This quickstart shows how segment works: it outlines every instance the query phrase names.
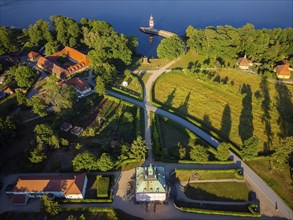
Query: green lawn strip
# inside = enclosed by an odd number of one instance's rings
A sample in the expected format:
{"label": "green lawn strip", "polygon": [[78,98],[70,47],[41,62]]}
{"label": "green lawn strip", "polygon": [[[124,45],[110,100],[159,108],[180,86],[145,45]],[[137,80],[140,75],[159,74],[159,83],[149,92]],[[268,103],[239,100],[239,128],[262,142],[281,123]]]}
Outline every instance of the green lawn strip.
{"label": "green lawn strip", "polygon": [[256,204],[244,205],[224,205],[206,204],[202,205],[201,203],[193,202],[188,202],[176,200],[174,200],[175,207],[180,210],[184,212],[198,213],[203,214],[226,215],[235,216],[260,217],[262,217],[260,213],[254,211],[254,208],[258,208]]}
{"label": "green lawn strip", "polygon": [[177,177],[180,181],[184,181],[193,180],[193,174],[198,174],[198,180],[208,180],[227,179],[237,179],[237,176],[234,174],[238,171],[237,169],[217,170],[206,170],[188,169],[176,169],[176,179]]}
{"label": "green lawn strip", "polygon": [[192,199],[196,200],[217,201],[247,201],[248,199],[248,195],[249,191],[247,186],[245,183],[231,182],[216,182],[212,183],[190,183],[190,184],[186,186],[185,191],[186,196]]}
{"label": "green lawn strip", "polygon": [[261,158],[263,159],[251,160],[245,162],[265,181],[282,199],[292,208],[293,208],[293,200],[292,181],[290,177],[290,168],[288,165],[283,167],[283,170],[272,171],[270,168],[269,158]]}
{"label": "green lawn strip", "polygon": [[[268,133],[262,120],[264,113],[262,107],[263,97],[256,95],[264,93],[260,87],[261,83],[261,78],[255,75],[227,69],[219,69],[216,73],[220,79],[227,78],[228,82],[226,84],[213,81],[214,80],[199,80],[196,74],[189,75],[175,71],[160,76],[154,87],[154,93],[153,102],[157,103],[170,111],[177,111],[179,115],[184,118],[191,119],[204,126],[204,130],[209,130],[226,140],[230,140],[240,146],[242,145],[241,135],[243,136],[253,128],[253,134],[257,136],[260,140],[260,145],[259,150],[263,151],[268,138]],[[285,132],[280,129],[279,123],[280,117],[288,117],[292,114],[285,105],[293,101],[293,97],[287,96],[288,92],[292,87],[284,85],[277,85],[270,81],[266,81],[266,87],[271,101],[269,110],[270,122],[269,120],[271,133],[278,134]],[[245,127],[242,123],[248,120],[252,120],[253,127]],[[248,88],[251,98],[247,99],[242,87]],[[272,137],[272,147],[279,141],[276,134]],[[288,120],[283,121],[288,127],[293,129],[293,123]],[[243,99],[250,101],[252,109],[243,104]],[[223,115],[225,108],[229,110],[225,118]]]}
{"label": "green lawn strip", "polygon": [[143,76],[142,75],[142,80],[144,83],[145,85],[147,83],[151,75],[151,73],[148,73],[146,72],[142,74]]}
{"label": "green lawn strip", "polygon": [[97,198],[109,198],[109,191],[111,179],[109,176],[105,176],[97,175],[96,180],[97,194]]}
{"label": "green lawn strip", "polygon": [[113,208],[107,207],[92,207],[90,208],[61,208],[61,213],[68,213],[68,217],[70,215],[81,216],[79,215],[84,214],[87,220],[88,219],[98,219],[117,220],[119,219],[116,212]]}
{"label": "green lawn strip", "polygon": [[125,95],[135,99],[142,100],[142,95],[136,92],[123,87],[118,87],[120,88],[112,86],[110,89],[115,92],[121,93]]}
{"label": "green lawn strip", "polygon": [[149,59],[149,63],[145,64],[141,64],[138,68],[137,70],[156,70],[161,68],[169,62],[170,61],[166,60],[157,58],[155,59]]}

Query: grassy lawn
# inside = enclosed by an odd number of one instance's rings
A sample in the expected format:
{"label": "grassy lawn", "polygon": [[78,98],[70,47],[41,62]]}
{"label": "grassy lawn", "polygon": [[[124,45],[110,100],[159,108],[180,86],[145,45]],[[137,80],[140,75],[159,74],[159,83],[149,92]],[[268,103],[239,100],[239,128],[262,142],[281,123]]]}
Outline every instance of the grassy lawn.
{"label": "grassy lawn", "polygon": [[270,168],[269,159],[265,158],[264,159],[247,161],[247,164],[265,181],[277,194],[281,196],[286,203],[292,208],[293,208],[293,196],[292,181],[290,175],[290,170],[289,166],[284,167],[282,171],[271,171]]}
{"label": "grassy lawn", "polygon": [[193,174],[195,173],[199,175],[198,180],[208,180],[227,179],[236,179],[235,174],[234,174],[236,170],[233,169],[229,170],[206,170],[180,169],[176,169],[176,178],[180,180],[181,182],[184,181],[192,180],[193,178]]}
{"label": "grassy lawn", "polygon": [[246,184],[245,183],[229,182],[217,182],[213,183],[192,183],[185,188],[185,192],[186,196],[192,199],[198,200],[219,201],[247,201],[248,199],[249,190]]}
{"label": "grassy lawn", "polygon": [[144,163],[142,162],[133,162],[135,163],[131,163],[124,165],[121,167],[122,171],[127,171],[133,169],[138,166],[140,166]]}
{"label": "grassy lawn", "polygon": [[[115,81],[114,87],[115,87],[126,92],[138,97],[142,96],[143,94],[143,88],[140,80],[138,76],[136,75],[132,75],[130,76],[119,76]],[[126,81],[129,83],[127,87],[124,87],[121,83],[125,81]]]}
{"label": "grassy lawn", "polygon": [[141,78],[144,83],[145,84],[146,84],[151,75],[151,73],[148,73],[146,72],[142,74],[142,78]]}
{"label": "grassy lawn", "polygon": [[102,176],[98,175],[96,178],[96,182],[94,184],[97,189],[97,198],[108,198],[109,196],[109,191],[111,179],[109,176]]}
{"label": "grassy lawn", "polygon": [[170,68],[174,69],[178,68],[181,69],[185,69],[189,67],[190,67],[191,63],[197,62],[202,64],[206,59],[207,61],[208,57],[203,55],[195,54],[197,53],[193,50],[190,50],[180,58],[177,62],[173,64]]}
{"label": "grassy lawn", "polygon": [[162,75],[157,81],[154,87],[154,101],[168,108],[176,110],[182,114],[190,117],[204,125],[207,130],[213,131],[241,146],[243,141],[247,139],[254,134],[260,139],[260,144],[259,151],[271,151],[279,140],[279,135],[284,136],[288,136],[293,135],[293,121],[289,119],[293,117],[293,105],[292,86],[281,85],[270,81],[263,80],[258,76],[228,69],[221,69],[209,80],[200,80],[195,74],[189,75],[177,71]]}
{"label": "grassy lawn", "polygon": [[152,58],[154,59],[149,59],[149,63],[145,64],[142,63],[137,69],[138,70],[156,70],[161,68],[169,62],[170,61],[162,59],[156,58]]}

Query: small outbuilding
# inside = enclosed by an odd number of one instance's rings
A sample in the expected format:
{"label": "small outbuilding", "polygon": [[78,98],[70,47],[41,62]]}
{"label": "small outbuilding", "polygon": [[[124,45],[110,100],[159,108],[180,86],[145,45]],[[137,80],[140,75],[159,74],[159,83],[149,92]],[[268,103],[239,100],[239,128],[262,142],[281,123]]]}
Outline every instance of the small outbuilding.
{"label": "small outbuilding", "polygon": [[283,64],[281,65],[277,65],[274,69],[275,73],[276,71],[277,77],[277,78],[282,79],[289,79],[291,75],[290,72],[289,65],[287,61],[283,61]]}
{"label": "small outbuilding", "polygon": [[83,132],[83,128],[81,127],[75,126],[71,131],[71,133],[77,136],[81,136],[79,135]]}
{"label": "small outbuilding", "polygon": [[248,69],[253,65],[252,61],[251,61],[246,58],[246,54],[245,56],[240,58],[237,60],[237,64],[239,67],[239,68],[247,70]]}
{"label": "small outbuilding", "polygon": [[68,131],[73,127],[71,123],[65,122],[63,122],[60,127],[60,130],[62,130],[66,132]]}

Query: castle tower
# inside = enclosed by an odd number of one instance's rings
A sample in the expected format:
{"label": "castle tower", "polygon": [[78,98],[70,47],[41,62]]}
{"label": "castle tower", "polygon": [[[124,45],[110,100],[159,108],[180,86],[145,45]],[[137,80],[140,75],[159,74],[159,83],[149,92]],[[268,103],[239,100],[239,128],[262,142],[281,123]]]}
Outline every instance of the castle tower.
{"label": "castle tower", "polygon": [[149,27],[152,31],[154,28],[154,19],[152,15],[151,14],[149,21]]}

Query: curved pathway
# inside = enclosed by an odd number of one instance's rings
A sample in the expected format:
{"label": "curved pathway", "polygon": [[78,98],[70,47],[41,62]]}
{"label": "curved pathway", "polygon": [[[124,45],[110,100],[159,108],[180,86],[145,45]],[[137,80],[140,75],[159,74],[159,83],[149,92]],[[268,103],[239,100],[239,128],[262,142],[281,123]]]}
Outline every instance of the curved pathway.
{"label": "curved pathway", "polygon": [[[144,91],[144,98],[143,102],[134,99],[118,93],[111,91],[107,91],[109,95],[119,98],[139,106],[145,109],[145,137],[146,143],[149,149],[148,154],[148,158],[145,162],[146,164],[153,163],[152,153],[151,134],[151,129],[150,112],[153,112],[168,118],[176,122],[182,126],[187,128],[206,141],[214,147],[218,147],[219,142],[210,135],[188,121],[166,111],[159,108],[155,107],[150,103],[151,99],[150,97],[151,93],[152,86],[155,81],[161,74],[165,73],[170,66],[178,60],[174,60],[163,67],[161,69],[152,71],[152,74],[149,79],[145,86]],[[256,193],[261,202],[261,213],[270,216],[277,216],[284,217],[288,219],[293,219],[293,213],[291,209],[284,202],[264,181],[235,154],[231,152],[230,156],[238,167],[242,167],[244,173],[244,177],[250,186],[252,190]],[[192,168],[194,166],[190,164],[186,167]],[[178,164],[173,164],[173,168],[178,166]]]}

